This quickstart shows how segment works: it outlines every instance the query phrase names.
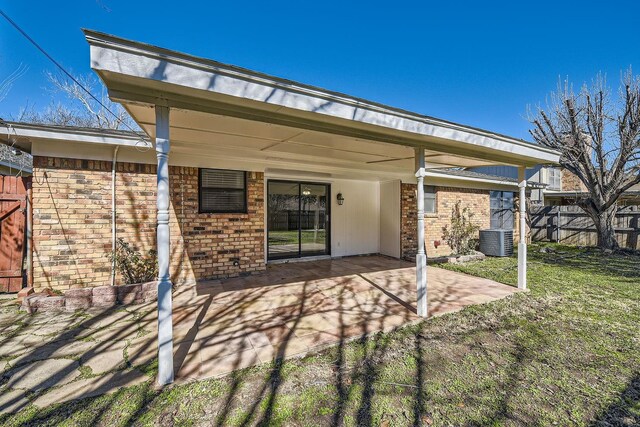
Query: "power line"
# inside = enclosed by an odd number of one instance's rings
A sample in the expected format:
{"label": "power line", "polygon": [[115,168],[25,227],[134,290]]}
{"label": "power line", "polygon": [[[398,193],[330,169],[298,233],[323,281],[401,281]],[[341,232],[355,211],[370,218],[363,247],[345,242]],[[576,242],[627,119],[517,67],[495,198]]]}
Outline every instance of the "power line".
{"label": "power line", "polygon": [[[22,35],[68,77],[94,100],[116,119],[120,119],[121,118],[105,105],[94,95],[86,88],[70,73],[30,36],[0,8],[0,14]],[[140,133],[123,121],[120,122],[135,133]]]}

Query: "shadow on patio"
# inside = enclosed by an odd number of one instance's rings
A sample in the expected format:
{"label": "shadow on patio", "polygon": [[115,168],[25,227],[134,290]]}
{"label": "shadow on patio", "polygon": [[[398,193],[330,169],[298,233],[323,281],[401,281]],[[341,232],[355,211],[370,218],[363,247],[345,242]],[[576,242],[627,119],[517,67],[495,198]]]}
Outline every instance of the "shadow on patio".
{"label": "shadow on patio", "polygon": [[[174,294],[174,359],[177,382],[218,376],[263,362],[273,362],[269,377],[261,386],[255,405],[266,399],[261,405],[265,419],[269,419],[282,377],[283,359],[292,356],[299,356],[335,345],[340,356],[347,341],[366,338],[376,331],[389,330],[419,320],[415,313],[415,268],[410,263],[380,256],[368,256],[308,262],[270,265],[266,273],[248,277],[203,282],[190,286],[179,287]],[[57,403],[115,392],[120,393],[124,387],[150,381],[154,378],[157,346],[157,313],[155,303],[136,306],[127,306],[100,312],[46,314],[30,317],[22,314],[13,324],[2,324],[2,348],[13,356],[6,363],[0,387],[0,412],[14,412],[32,403],[41,408]],[[432,316],[458,310],[469,305],[495,300],[516,292],[515,288],[487,280],[435,268],[429,268],[429,309]],[[242,379],[242,373],[231,378],[231,389],[218,417],[222,421]],[[375,336],[371,353],[384,352],[384,341]],[[147,398],[152,400],[158,393],[150,389]],[[348,392],[346,385],[338,388],[338,394]],[[368,374],[375,376],[375,363]],[[250,408],[249,414],[255,413],[257,408]]]}
{"label": "shadow on patio", "polygon": [[[419,320],[415,313],[415,268],[409,263],[381,256],[367,256],[307,262],[270,265],[266,273],[249,277],[203,282],[177,292],[174,301],[174,317],[175,367],[178,380],[216,376],[258,363],[291,356],[298,356],[378,331],[387,331]],[[498,299],[516,292],[515,288],[487,280],[435,268],[429,268],[429,311],[431,316],[458,310],[466,306]]]}

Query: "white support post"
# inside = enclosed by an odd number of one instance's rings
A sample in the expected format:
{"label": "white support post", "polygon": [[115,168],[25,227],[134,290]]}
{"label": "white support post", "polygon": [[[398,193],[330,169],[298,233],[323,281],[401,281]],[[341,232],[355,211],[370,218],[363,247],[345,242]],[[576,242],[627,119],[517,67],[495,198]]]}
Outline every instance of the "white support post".
{"label": "white support post", "polygon": [[169,272],[170,244],[169,221],[170,214],[168,157],[170,149],[169,130],[169,107],[156,106],[156,136],[157,168],[157,237],[158,279],[158,375],[157,384],[164,385],[174,382],[173,351],[172,310],[172,285]]}
{"label": "white support post", "polygon": [[519,202],[519,233],[518,256],[518,288],[524,290],[527,288],[527,255],[526,232],[526,167],[519,167],[518,172]]}
{"label": "white support post", "polygon": [[421,317],[427,317],[427,276],[425,244],[424,204],[424,190],[425,164],[425,156],[424,149],[420,148],[416,148],[415,153],[415,160],[417,184],[417,243],[416,266],[417,305],[417,315]]}

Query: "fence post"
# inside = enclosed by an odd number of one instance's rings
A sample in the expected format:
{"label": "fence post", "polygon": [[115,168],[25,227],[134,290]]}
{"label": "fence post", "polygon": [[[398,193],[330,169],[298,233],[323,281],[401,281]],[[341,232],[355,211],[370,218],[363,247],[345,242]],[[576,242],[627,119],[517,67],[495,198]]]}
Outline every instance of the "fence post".
{"label": "fence post", "polygon": [[558,206],[557,214],[557,218],[556,237],[556,243],[560,243],[561,237],[561,208],[562,207]]}
{"label": "fence post", "polygon": [[536,214],[541,215],[544,220],[545,226],[545,240],[550,242],[555,240],[555,236],[556,226],[554,222],[555,218],[554,212],[552,207],[550,208],[545,208]]}

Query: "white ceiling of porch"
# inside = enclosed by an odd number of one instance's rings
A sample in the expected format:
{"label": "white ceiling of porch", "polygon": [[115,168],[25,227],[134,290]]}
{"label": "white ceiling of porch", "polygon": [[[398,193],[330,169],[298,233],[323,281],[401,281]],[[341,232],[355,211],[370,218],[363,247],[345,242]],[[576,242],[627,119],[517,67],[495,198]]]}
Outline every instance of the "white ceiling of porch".
{"label": "white ceiling of porch", "polygon": [[[287,168],[287,164],[311,170],[325,170],[330,169],[363,173],[369,172],[377,178],[402,174],[414,174],[414,151],[411,147],[285,126],[190,110],[172,109],[170,116],[171,152],[194,156],[215,156],[221,159],[237,160],[242,159],[253,162],[262,162],[269,167]],[[451,155],[425,150],[428,168],[468,167],[492,164],[490,161]],[[124,105],[138,123],[151,137],[155,139],[155,111],[153,107],[141,104],[131,103]]]}

